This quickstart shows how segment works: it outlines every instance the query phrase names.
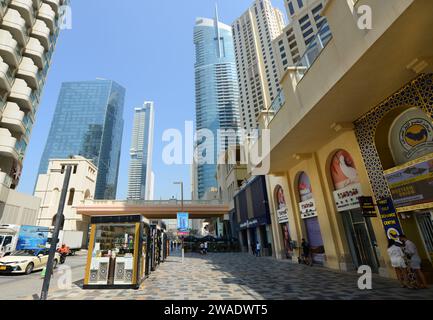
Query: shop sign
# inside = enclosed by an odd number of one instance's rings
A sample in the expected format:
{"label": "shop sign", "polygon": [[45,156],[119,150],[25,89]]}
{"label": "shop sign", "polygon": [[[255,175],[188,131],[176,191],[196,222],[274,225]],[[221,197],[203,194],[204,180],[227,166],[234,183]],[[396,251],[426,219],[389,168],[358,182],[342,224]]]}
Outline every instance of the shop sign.
{"label": "shop sign", "polygon": [[315,201],[314,199],[310,199],[300,203],[299,206],[301,214],[301,218],[304,219],[315,217],[317,216],[317,213],[315,205]]}
{"label": "shop sign", "polygon": [[407,207],[421,205],[429,203],[433,203],[433,155],[429,155],[418,160],[410,162],[402,166],[386,171],[385,176],[389,185],[394,203],[397,208]]}
{"label": "shop sign", "polygon": [[286,208],[282,208],[278,210],[277,211],[278,223],[280,224],[287,223],[289,221],[288,216],[288,209]]}
{"label": "shop sign", "polygon": [[403,234],[402,230],[396,211],[395,207],[391,198],[385,198],[377,201],[377,205],[379,210],[386,234],[389,239],[398,240],[400,235]]}
{"label": "shop sign", "polygon": [[249,220],[241,224],[240,223],[240,228],[242,229],[254,227],[258,225],[258,220],[256,219],[251,219],[253,220]]}
{"label": "shop sign", "polygon": [[334,191],[334,198],[338,213],[341,212],[360,208],[359,198],[362,194],[361,185],[359,184],[354,184],[339,190]]}
{"label": "shop sign", "polygon": [[377,217],[375,206],[374,202],[373,197],[359,197],[360,209],[361,207],[362,212],[364,217]]}

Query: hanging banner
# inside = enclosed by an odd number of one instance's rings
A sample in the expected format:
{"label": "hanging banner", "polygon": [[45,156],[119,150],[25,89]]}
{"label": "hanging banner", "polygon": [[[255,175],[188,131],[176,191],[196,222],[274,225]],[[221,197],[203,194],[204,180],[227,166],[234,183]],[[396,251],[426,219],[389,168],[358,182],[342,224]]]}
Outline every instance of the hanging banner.
{"label": "hanging banner", "polygon": [[403,234],[402,230],[396,211],[395,207],[391,198],[386,198],[377,201],[377,206],[380,213],[381,217],[385,230],[386,234],[388,238],[396,241],[399,240],[399,235]]}
{"label": "hanging banner", "polygon": [[186,235],[189,234],[189,214],[187,213],[178,213],[177,216],[177,226],[178,234],[182,235]]}

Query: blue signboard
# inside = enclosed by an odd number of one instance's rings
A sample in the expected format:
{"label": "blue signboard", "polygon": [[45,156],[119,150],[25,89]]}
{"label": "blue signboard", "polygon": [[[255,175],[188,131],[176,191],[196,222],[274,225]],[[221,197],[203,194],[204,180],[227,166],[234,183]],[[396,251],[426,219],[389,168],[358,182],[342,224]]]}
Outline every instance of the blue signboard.
{"label": "blue signboard", "polygon": [[178,213],[177,216],[177,227],[178,231],[182,233],[186,233],[189,232],[189,214],[187,213]]}
{"label": "blue signboard", "polygon": [[20,229],[16,250],[30,250],[45,249],[48,237],[49,228],[45,227],[29,226],[22,226]]}
{"label": "blue signboard", "polygon": [[379,210],[384,227],[388,238],[393,240],[398,241],[399,237],[402,233],[402,229],[397,215],[395,207],[391,198],[387,198],[377,201],[377,205]]}

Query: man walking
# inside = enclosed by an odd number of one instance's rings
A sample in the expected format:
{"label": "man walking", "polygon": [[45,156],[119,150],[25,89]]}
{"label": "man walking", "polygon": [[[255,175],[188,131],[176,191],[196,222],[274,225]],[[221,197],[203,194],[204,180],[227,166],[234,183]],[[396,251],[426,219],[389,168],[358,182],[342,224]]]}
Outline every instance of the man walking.
{"label": "man walking", "polygon": [[261,245],[258,241],[256,244],[256,256],[259,257],[260,257],[261,253],[260,254],[261,250]]}

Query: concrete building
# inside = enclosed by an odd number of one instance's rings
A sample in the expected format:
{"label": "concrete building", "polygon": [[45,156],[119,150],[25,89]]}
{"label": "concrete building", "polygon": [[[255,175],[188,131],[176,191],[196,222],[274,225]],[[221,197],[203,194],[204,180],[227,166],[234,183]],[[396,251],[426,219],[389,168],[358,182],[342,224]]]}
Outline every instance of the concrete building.
{"label": "concrete building", "polygon": [[[21,196],[9,191],[17,188],[23,167],[23,163],[40,100],[59,34],[62,17],[62,7],[70,2],[64,0],[56,1],[48,0],[22,1],[0,0],[0,216],[2,213],[1,208],[16,206],[14,199]],[[20,210],[25,210],[26,206],[22,206]],[[7,204],[8,198],[12,203]]]}
{"label": "concrete building", "polygon": [[273,40],[280,35],[284,27],[284,21],[282,11],[273,7],[270,0],[256,0],[252,6],[239,18],[234,21],[232,28],[235,50],[236,62],[238,74],[239,92],[240,98],[239,105],[241,124],[242,128],[246,130],[256,129],[258,126],[257,118],[262,110],[268,108],[277,95],[280,89],[279,82],[280,75],[276,61],[276,55],[272,43]]}
{"label": "concrete building", "polygon": [[220,155],[220,160],[217,169],[218,193],[220,201],[229,205],[230,212],[224,216],[224,220],[219,222],[223,224],[223,233],[231,238],[239,238],[239,226],[237,222],[236,215],[235,204],[234,200],[235,196],[240,190],[242,186],[249,177],[246,164],[241,164],[241,148],[238,146],[229,149]]}
{"label": "concrete building", "polygon": [[[196,118],[197,139],[196,144],[196,154],[200,160],[197,164],[197,184],[196,193],[200,200],[208,190],[217,186],[216,177],[216,164],[219,152],[226,149],[228,144],[236,144],[238,138],[237,134],[239,127],[239,114],[238,103],[239,93],[233,42],[233,38],[230,26],[220,23],[217,12],[215,19],[197,18],[194,30],[195,60]],[[228,135],[220,135],[221,130],[227,131]]]}
{"label": "concrete building", "polygon": [[73,155],[80,155],[92,161],[98,167],[98,175],[95,194],[95,199],[116,199],[117,186],[124,121],[123,116],[125,93],[125,89],[114,81],[102,79],[90,81],[66,82],[62,84],[49,134],[41,160],[39,168],[39,174],[46,174],[48,167],[49,159],[63,159]]}
{"label": "concrete building", "polygon": [[153,200],[153,180],[152,163],[153,151],[154,129],[154,102],[145,102],[143,107],[134,109],[134,120],[130,153],[129,181],[128,182],[128,199],[135,200]]}
{"label": "concrete building", "polygon": [[[310,53],[314,58],[313,63],[288,68],[281,79],[282,99],[273,113],[262,113],[260,126],[271,130],[271,160],[268,189],[276,257],[294,259],[299,255],[299,243],[303,237],[310,242],[315,262],[336,270],[355,270],[362,265],[369,265],[374,272],[384,276],[396,277],[387,253],[388,239],[397,239],[399,234],[404,233],[417,245],[422,261],[422,267],[431,281],[432,277],[433,233],[431,183],[432,144],[433,82],[433,34],[424,31],[433,28],[433,2],[405,0],[385,1],[351,1],[329,0],[321,13],[327,20],[333,35],[325,47]],[[362,4],[372,9],[372,29],[365,23],[365,14],[359,8]],[[375,205],[375,210],[362,208],[359,196],[364,196]]]}
{"label": "concrete building", "polygon": [[47,173],[39,175],[38,178],[34,195],[41,199],[41,203],[38,215],[38,225],[43,226],[50,227],[54,225],[54,219],[57,213],[59,207],[60,197],[62,190],[67,166],[71,165],[73,169],[68,187],[68,191],[64,211],[65,221],[63,230],[70,231],[83,231],[83,245],[86,241],[89,227],[89,221],[81,215],[78,215],[76,210],[77,206],[82,205],[84,200],[89,200],[94,199],[96,186],[97,174],[97,168],[91,161],[80,156],[75,156],[70,159],[50,159]]}
{"label": "concrete building", "polygon": [[[286,0],[285,3],[289,22],[280,35],[273,41],[274,51],[276,54],[276,61],[282,76],[287,67],[302,63],[301,59],[308,59],[311,57],[303,55],[309,47],[308,53],[312,51],[311,48],[325,46],[331,37],[331,33],[326,18],[321,13],[326,4],[327,0]],[[318,33],[321,37],[315,37]]]}

